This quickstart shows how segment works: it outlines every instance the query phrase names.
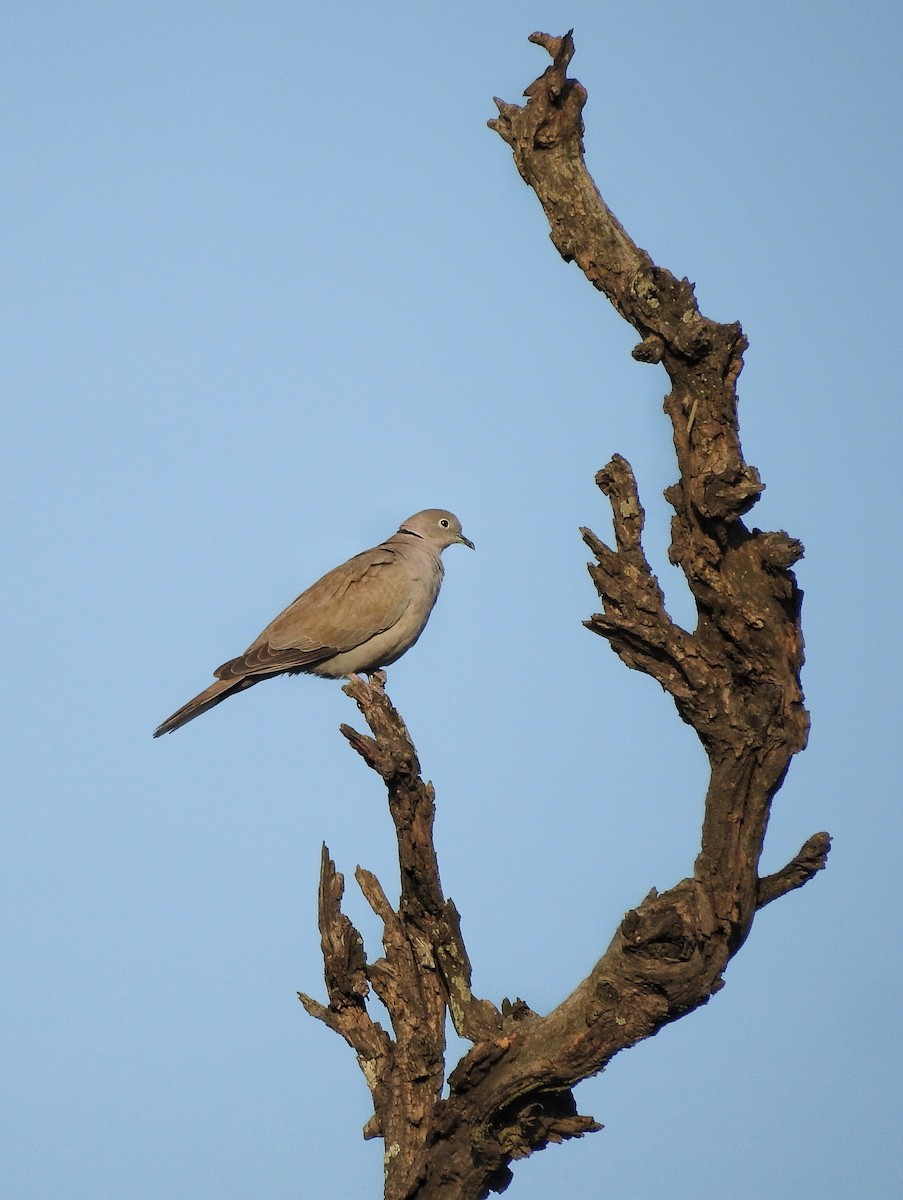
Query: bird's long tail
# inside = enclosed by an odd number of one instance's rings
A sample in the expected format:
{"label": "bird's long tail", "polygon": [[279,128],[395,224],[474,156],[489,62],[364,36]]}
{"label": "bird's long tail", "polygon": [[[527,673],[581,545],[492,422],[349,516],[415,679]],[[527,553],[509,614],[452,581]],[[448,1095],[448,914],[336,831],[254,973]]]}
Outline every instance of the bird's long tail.
{"label": "bird's long tail", "polygon": [[232,694],[249,686],[257,680],[246,678],[217,680],[202,692],[180,708],[162,723],[153,733],[155,738],[175,730],[217,705]]}

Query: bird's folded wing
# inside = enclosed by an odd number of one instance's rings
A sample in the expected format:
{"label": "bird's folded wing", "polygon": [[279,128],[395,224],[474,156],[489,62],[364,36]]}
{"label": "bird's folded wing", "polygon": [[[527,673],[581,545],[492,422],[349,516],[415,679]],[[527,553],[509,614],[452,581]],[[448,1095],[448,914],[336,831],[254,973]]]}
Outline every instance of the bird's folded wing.
{"label": "bird's folded wing", "polygon": [[361,645],[398,622],[412,600],[412,580],[409,562],[393,549],[381,546],[361,553],[322,577],[275,618],[243,655],[224,664],[215,673],[217,678],[224,679],[309,668],[336,655]]}
{"label": "bird's folded wing", "polygon": [[254,676],[274,675],[293,670],[302,670],[315,667],[319,663],[327,661],[338,652],[333,648],[327,647],[277,649],[266,643],[251,648],[242,655],[218,667],[214,673],[215,677],[220,680],[230,680]]}

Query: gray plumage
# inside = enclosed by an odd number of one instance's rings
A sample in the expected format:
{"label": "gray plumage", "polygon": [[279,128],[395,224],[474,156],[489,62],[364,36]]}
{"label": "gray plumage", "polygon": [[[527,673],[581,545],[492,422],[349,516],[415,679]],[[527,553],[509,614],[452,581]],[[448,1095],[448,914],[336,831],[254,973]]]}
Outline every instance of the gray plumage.
{"label": "gray plumage", "polygon": [[334,568],[305,591],[264,629],[246,652],[215,670],[216,682],[177,711],[155,730],[154,737],[171,732],[223,701],[232,694],[280,673],[309,673],[332,679],[375,670],[393,663],[417,641],[435,604],[444,573],[440,552],[456,542],[473,548],[473,543],[464,536],[458,518],[444,509],[427,509],[407,519],[390,539]]}

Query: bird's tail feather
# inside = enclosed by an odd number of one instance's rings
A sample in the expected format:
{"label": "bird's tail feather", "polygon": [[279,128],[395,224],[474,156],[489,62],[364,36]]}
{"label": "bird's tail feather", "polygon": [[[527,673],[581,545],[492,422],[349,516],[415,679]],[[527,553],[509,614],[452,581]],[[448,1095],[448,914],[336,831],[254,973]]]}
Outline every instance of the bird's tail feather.
{"label": "bird's tail feather", "polygon": [[172,732],[223,701],[230,695],[247,687],[256,680],[245,678],[217,680],[202,692],[180,708],[162,723],[154,732],[155,739],[163,734]]}

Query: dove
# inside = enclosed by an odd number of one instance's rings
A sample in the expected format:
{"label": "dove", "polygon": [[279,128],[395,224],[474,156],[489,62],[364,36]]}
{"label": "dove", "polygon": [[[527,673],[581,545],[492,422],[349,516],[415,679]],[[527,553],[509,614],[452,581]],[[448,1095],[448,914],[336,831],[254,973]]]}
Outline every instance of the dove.
{"label": "dove", "polygon": [[300,595],[270,623],[244,653],[220,666],[214,673],[216,681],[165,720],[155,731],[153,737],[174,731],[236,693],[275,675],[306,673],[332,679],[373,672],[396,661],[418,641],[436,601],[444,573],[441,552],[455,543],[474,548],[454,513],[441,509],[426,509],[408,518],[391,537],[330,571]]}

